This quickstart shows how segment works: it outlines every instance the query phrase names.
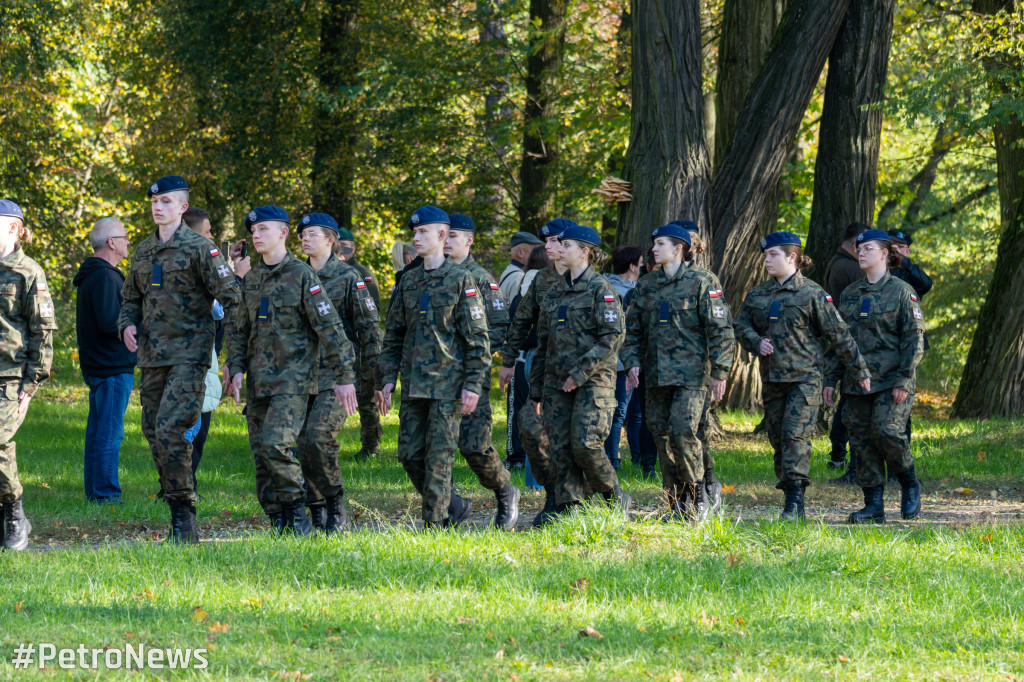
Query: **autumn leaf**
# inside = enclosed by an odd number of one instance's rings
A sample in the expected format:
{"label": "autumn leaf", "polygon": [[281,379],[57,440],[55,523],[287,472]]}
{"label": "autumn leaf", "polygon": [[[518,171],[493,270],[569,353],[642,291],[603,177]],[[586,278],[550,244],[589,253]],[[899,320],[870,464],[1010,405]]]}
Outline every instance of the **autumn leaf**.
{"label": "autumn leaf", "polygon": [[730,553],[726,558],[727,566],[730,568],[735,568],[739,567],[742,563],[742,559]]}
{"label": "autumn leaf", "polygon": [[974,489],[966,487],[956,487],[953,492],[964,495],[968,495],[974,493]]}
{"label": "autumn leaf", "polygon": [[849,663],[851,659],[844,655],[840,654],[839,656],[838,654],[838,660],[843,663]]}
{"label": "autumn leaf", "polygon": [[977,454],[977,461],[979,462],[983,462],[987,460],[987,454],[985,451],[979,450]]}
{"label": "autumn leaf", "polygon": [[590,637],[598,639],[602,639],[604,638],[602,634],[594,628],[589,625],[579,631],[579,637]]}
{"label": "autumn leaf", "polygon": [[249,606],[255,608],[259,608],[262,604],[262,599],[254,597],[252,598],[243,599],[241,603],[245,606]]}
{"label": "autumn leaf", "polygon": [[154,599],[155,596],[151,589],[147,589],[140,593],[136,593],[135,596],[138,599]]}
{"label": "autumn leaf", "polygon": [[589,586],[589,580],[585,578],[578,578],[570,586],[572,590],[578,593],[585,593]]}
{"label": "autumn leaf", "polygon": [[465,624],[473,622],[473,618],[471,617],[458,616],[456,621],[460,624]]}
{"label": "autumn leaf", "polygon": [[505,656],[505,654],[504,649],[500,649],[495,653],[494,658],[497,660],[503,660]]}
{"label": "autumn leaf", "polygon": [[310,679],[311,675],[297,671],[279,671],[274,673],[276,677],[283,680],[288,680],[297,682],[300,680],[306,680]]}
{"label": "autumn leaf", "polygon": [[218,621],[214,621],[212,625],[208,628],[210,632],[221,634],[227,632],[230,627],[230,623],[222,623]]}
{"label": "autumn leaf", "polygon": [[193,612],[192,617],[194,621],[199,622],[203,622],[207,620],[207,613],[203,610],[201,605],[193,606]]}
{"label": "autumn leaf", "polygon": [[50,489],[50,486],[45,482],[40,482],[40,486],[43,488],[48,489]]}
{"label": "autumn leaf", "polygon": [[20,601],[15,604],[15,605],[14,609],[16,613],[21,613],[23,609],[23,603],[24,602]]}
{"label": "autumn leaf", "polygon": [[734,485],[723,485],[721,491],[724,494],[733,493],[736,489]]}

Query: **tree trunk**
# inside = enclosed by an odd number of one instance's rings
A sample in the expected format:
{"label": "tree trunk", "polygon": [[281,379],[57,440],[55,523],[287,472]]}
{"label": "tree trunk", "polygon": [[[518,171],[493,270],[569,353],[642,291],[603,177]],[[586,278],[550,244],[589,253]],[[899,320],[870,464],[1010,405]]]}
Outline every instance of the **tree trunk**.
{"label": "tree trunk", "polygon": [[[615,82],[617,89],[624,93],[628,93],[631,87],[631,63],[632,17],[629,1],[623,3],[619,23],[615,37],[617,52],[615,75]],[[618,231],[618,205],[605,206],[601,220],[601,234],[605,243],[617,246],[628,243],[622,239],[627,235]],[[609,156],[607,164],[608,174],[614,177],[622,177],[624,172],[625,155],[616,151]],[[624,111],[629,109],[629,98],[625,97],[620,108]],[[644,242],[639,242],[642,248]]]}
{"label": "tree trunk", "polygon": [[[508,145],[501,135],[500,130],[513,113],[507,99],[509,84],[507,76],[509,47],[500,14],[493,0],[477,0],[477,10],[481,25],[479,39],[482,55],[482,65],[489,65],[488,70],[495,76],[484,84],[484,103],[485,111],[484,134],[487,139],[499,165],[504,166],[507,162]],[[490,184],[490,191],[474,195],[472,208],[475,215],[487,217],[479,221],[478,228],[494,232],[500,221],[500,209],[506,194],[504,183],[497,181]]]}
{"label": "tree trunk", "polygon": [[556,103],[560,82],[566,26],[565,22],[568,0],[530,0],[530,50],[527,63],[525,112],[522,161],[520,169],[520,193],[518,210],[521,230],[536,233],[542,225],[553,217],[555,178],[560,139]]}
{"label": "tree trunk", "polygon": [[688,218],[703,226],[709,225],[708,202],[710,163],[704,135],[699,0],[633,0],[632,63],[632,118],[630,139],[623,176],[632,184],[632,202],[620,204],[619,231],[623,243],[649,244],[650,231],[673,219]]}
{"label": "tree trunk", "polygon": [[359,45],[357,32],[358,0],[327,0],[321,20],[320,49],[317,72],[322,96],[320,110],[316,118],[315,148],[312,169],[312,200],[317,209],[331,213],[342,227],[350,227],[352,223],[353,205],[353,183],[356,165],[357,123],[356,107],[353,101],[353,92],[358,86],[358,59]]}
{"label": "tree trunk", "polygon": [[831,52],[819,133],[819,148],[815,165],[813,199],[806,253],[815,261],[808,274],[813,280],[822,281],[827,264],[842,241],[842,233],[849,224],[855,222],[871,225],[874,217],[877,170],[883,114],[877,105],[883,100],[892,35],[895,0],[852,0]]}

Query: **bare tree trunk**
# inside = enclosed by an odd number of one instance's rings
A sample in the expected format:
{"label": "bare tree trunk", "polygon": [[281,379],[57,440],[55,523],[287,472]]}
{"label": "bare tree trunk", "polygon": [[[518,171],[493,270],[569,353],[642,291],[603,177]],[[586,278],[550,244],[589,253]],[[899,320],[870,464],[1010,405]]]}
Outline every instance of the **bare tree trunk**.
{"label": "bare tree trunk", "polygon": [[[617,50],[615,77],[616,88],[625,93],[631,89],[631,62],[632,20],[630,0],[626,0],[623,4],[615,39]],[[617,246],[627,243],[624,239],[625,235],[618,231],[618,205],[605,206],[601,221],[601,231],[605,242]],[[620,178],[624,173],[625,155],[615,152],[608,157],[607,167],[609,175]],[[628,98],[621,106],[621,110],[629,110]]]}
{"label": "bare tree trunk", "polygon": [[[477,0],[477,11],[481,21],[479,39],[483,62],[490,65],[489,70],[495,74],[494,78],[484,84],[485,128],[484,133],[500,165],[507,164],[508,145],[499,132],[502,123],[510,118],[513,112],[507,101],[509,82],[507,76],[509,46],[501,18],[493,0]],[[474,196],[473,209],[475,215],[487,217],[477,226],[494,232],[499,224],[500,207],[506,194],[504,185],[501,181],[490,184],[490,192],[481,192]]]}
{"label": "bare tree trunk", "polygon": [[842,240],[842,233],[850,223],[858,222],[871,225],[874,217],[878,159],[883,114],[878,105],[884,98],[893,25],[895,0],[852,0],[831,52],[819,136],[819,148],[815,165],[813,201],[806,252],[815,261],[808,275],[819,282],[823,279],[826,266]]}
{"label": "bare tree trunk", "polygon": [[556,102],[560,82],[565,34],[565,22],[568,0],[530,0],[530,50],[527,65],[523,155],[520,171],[519,217],[521,230],[536,233],[542,225],[553,217],[554,201],[554,177],[558,157],[560,134],[558,128]]}
{"label": "bare tree trunk", "polygon": [[632,125],[623,178],[632,183],[632,202],[620,204],[619,232],[624,242],[647,244],[652,229],[671,220],[685,217],[705,226],[709,224],[708,201],[710,166],[704,135],[699,0],[632,0],[633,29],[632,36]]}

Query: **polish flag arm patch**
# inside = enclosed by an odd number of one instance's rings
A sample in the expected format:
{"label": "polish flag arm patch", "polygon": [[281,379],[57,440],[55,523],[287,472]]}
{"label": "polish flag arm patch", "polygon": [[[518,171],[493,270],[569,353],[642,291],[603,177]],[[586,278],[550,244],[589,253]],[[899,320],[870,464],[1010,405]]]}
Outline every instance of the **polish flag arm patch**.
{"label": "polish flag arm patch", "polygon": [[212,257],[216,257],[220,255],[220,251],[217,248],[213,248],[209,250],[209,252]]}
{"label": "polish flag arm patch", "polygon": [[475,296],[477,292],[475,288],[465,289],[465,295],[466,297],[470,297]]}
{"label": "polish flag arm patch", "polygon": [[491,290],[499,290],[499,287],[497,283],[491,282],[489,285]]}
{"label": "polish flag arm patch", "polygon": [[833,303],[833,298],[827,293],[826,292],[825,297],[826,301],[830,303]]}
{"label": "polish flag arm patch", "polygon": [[709,293],[709,297],[714,298],[720,297],[722,294],[722,290],[718,289],[712,289],[707,293]]}
{"label": "polish flag arm patch", "polygon": [[362,281],[356,283],[357,290],[358,289],[364,289],[367,287],[366,286]]}
{"label": "polish flag arm patch", "polygon": [[321,293],[322,289],[320,285],[315,285],[309,288],[310,294],[311,294],[315,295]]}
{"label": "polish flag arm patch", "polygon": [[914,295],[912,292],[911,297],[912,301],[917,302],[920,300],[918,298],[915,293]]}
{"label": "polish flag arm patch", "polygon": [[604,301],[607,302],[612,302],[616,301],[614,295],[613,295],[608,294],[604,295]]}

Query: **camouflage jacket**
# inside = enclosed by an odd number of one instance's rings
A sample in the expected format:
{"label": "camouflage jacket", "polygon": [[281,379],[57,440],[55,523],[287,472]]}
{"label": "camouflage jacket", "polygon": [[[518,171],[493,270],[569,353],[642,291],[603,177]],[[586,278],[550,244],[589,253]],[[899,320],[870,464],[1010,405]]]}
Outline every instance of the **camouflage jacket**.
{"label": "camouflage jacket", "polygon": [[401,372],[403,398],[422,398],[459,401],[462,389],[479,394],[490,387],[490,354],[484,301],[468,271],[446,258],[440,267],[432,270],[417,267],[406,272],[393,292],[392,303],[387,316],[385,336],[378,362],[380,385],[395,384]]}
{"label": "camouflage jacket", "polygon": [[642,367],[647,386],[683,386],[694,388],[706,386],[709,378],[725,379],[731,367],[735,342],[730,320],[730,312],[721,290],[712,284],[712,278],[683,266],[669,279],[662,269],[644,276],[637,283],[627,321],[626,339],[622,358],[625,368]]}
{"label": "camouflage jacket", "polygon": [[32,395],[49,376],[53,353],[53,331],[57,329],[54,307],[43,271],[37,262],[26,255],[20,246],[16,246],[12,253],[0,260],[0,380],[8,381],[21,380],[20,390]]}
{"label": "camouflage jacket", "polygon": [[[869,373],[846,324],[834,306],[831,297],[821,287],[798,272],[781,285],[773,278],[753,288],[746,298],[735,320],[735,332],[741,346],[759,360],[762,380],[770,382],[815,383],[818,394],[823,386],[823,345],[827,344],[850,369],[854,382],[869,378]],[[763,338],[768,338],[775,350],[771,355],[761,356],[758,348]]]}
{"label": "camouflage jacket", "polygon": [[225,307],[225,320],[230,320],[240,297],[238,282],[219,250],[212,242],[194,232],[182,223],[167,242],[160,242],[157,233],[147,237],[134,252],[122,291],[123,302],[118,323],[119,333],[132,324],[137,327],[138,367],[157,367],[181,364],[209,364],[216,331],[216,324],[210,313],[215,298]]}
{"label": "camouflage jacket", "polygon": [[509,325],[508,302],[504,297],[496,281],[490,273],[470,255],[462,263],[458,264],[469,272],[476,286],[478,293],[482,296],[487,319],[489,342],[492,351],[498,349],[504,341]]}
{"label": "camouflage jacket", "polygon": [[341,320],[314,270],[288,253],[278,266],[269,267],[260,259],[242,281],[242,299],[227,337],[227,360],[231,373],[247,372],[247,392],[257,397],[285,394],[317,394],[321,347],[325,362],[338,384],[353,384],[355,379],[353,349],[345,334]]}
{"label": "camouflage jacket", "polygon": [[[316,272],[323,287],[339,315],[347,338],[357,351],[359,365],[375,369],[382,335],[379,325],[379,314],[377,305],[369,293],[369,289],[359,272],[348,263],[331,255],[321,270]],[[321,346],[318,392],[332,390],[335,384],[335,376],[328,362],[325,346]]]}
{"label": "camouflage jacket", "polygon": [[505,340],[499,352],[502,365],[506,367],[514,367],[517,360],[520,349],[529,336],[531,331],[538,322],[540,313],[540,304],[550,290],[564,281],[563,276],[559,274],[552,265],[538,271],[527,291],[521,298],[509,326]]}
{"label": "camouflage jacket", "polygon": [[[871,393],[898,387],[912,393],[916,385],[916,368],[923,354],[924,323],[918,297],[910,285],[887,273],[873,285],[865,278],[850,284],[841,295],[838,310],[849,325],[851,334],[870,373]],[[830,351],[826,356],[826,386],[835,387],[842,376],[844,393],[865,394],[858,384],[853,370],[848,364],[844,372],[836,352]]]}
{"label": "camouflage jacket", "polygon": [[613,286],[591,266],[574,282],[570,281],[571,273],[566,271],[560,282],[549,290],[541,301],[538,325],[538,346],[530,374],[530,398],[538,401],[542,399],[544,390],[560,391],[567,378],[572,377],[578,386],[586,385],[614,389],[616,382],[616,365],[617,353],[623,341],[624,316],[619,298]]}
{"label": "camouflage jacket", "polygon": [[378,310],[380,306],[380,295],[379,286],[372,272],[358,261],[354,256],[344,262],[356,270],[366,286],[368,292],[372,298]]}

